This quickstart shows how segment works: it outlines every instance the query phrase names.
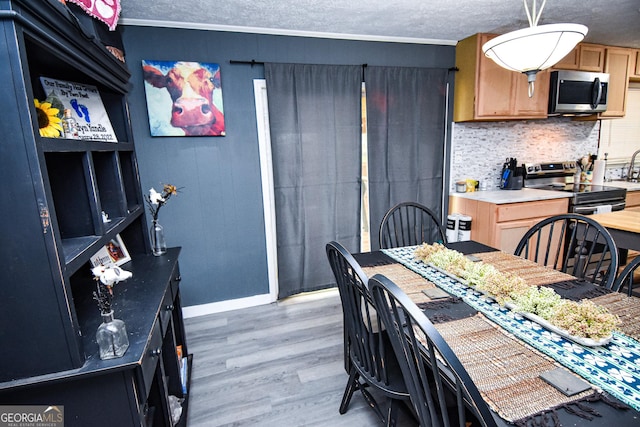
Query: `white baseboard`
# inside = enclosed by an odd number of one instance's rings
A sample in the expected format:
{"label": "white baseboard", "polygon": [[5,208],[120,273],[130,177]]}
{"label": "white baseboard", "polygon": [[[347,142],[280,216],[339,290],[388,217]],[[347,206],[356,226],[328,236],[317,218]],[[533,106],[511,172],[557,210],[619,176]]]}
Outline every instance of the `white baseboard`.
{"label": "white baseboard", "polygon": [[189,318],[224,312],[239,309],[274,303],[281,305],[310,301],[325,298],[338,296],[339,294],[337,287],[327,289],[299,294],[281,300],[275,301],[273,297],[269,294],[258,295],[249,297],[212,303],[183,307],[182,311],[184,318]]}
{"label": "white baseboard", "polygon": [[184,318],[188,318],[202,316],[210,314],[217,313],[250,307],[269,304],[275,302],[270,294],[264,294],[244,298],[191,306],[183,307],[182,311]]}

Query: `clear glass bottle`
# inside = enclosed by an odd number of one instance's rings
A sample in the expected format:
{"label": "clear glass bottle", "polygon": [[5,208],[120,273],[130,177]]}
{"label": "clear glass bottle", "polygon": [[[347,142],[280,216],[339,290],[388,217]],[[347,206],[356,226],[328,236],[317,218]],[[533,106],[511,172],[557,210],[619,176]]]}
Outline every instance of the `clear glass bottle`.
{"label": "clear glass bottle", "polygon": [[167,252],[167,246],[165,240],[163,227],[159,224],[157,220],[152,220],[152,224],[150,228],[150,236],[151,244],[153,255],[157,256],[161,256]]}
{"label": "clear glass bottle", "polygon": [[102,322],[96,333],[96,339],[99,346],[101,360],[106,360],[121,357],[124,355],[129,346],[129,343],[127,334],[125,324],[122,320],[114,319],[112,310],[108,313],[102,313]]}
{"label": "clear glass bottle", "polygon": [[71,115],[71,109],[65,109],[62,120],[62,125],[64,133],[64,138],[69,139],[80,139],[78,125],[75,119]]}

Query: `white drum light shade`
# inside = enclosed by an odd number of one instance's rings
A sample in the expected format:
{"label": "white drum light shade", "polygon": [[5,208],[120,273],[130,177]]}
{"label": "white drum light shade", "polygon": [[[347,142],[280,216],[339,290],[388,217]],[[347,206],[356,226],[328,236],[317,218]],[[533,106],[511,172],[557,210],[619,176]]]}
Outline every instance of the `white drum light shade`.
{"label": "white drum light shade", "polygon": [[530,85],[530,97],[534,91],[532,86],[536,73],[554,65],[568,54],[586,35],[588,30],[586,26],[579,24],[551,24],[547,25],[533,26],[505,34],[492,39],[484,44],[482,48],[486,56],[490,58],[500,66],[506,69],[527,74]]}

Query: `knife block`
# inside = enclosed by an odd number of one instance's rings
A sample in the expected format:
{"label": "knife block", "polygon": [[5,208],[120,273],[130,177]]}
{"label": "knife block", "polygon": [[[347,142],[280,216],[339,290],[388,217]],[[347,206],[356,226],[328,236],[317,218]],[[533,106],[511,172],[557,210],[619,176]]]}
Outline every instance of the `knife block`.
{"label": "knife block", "polygon": [[502,189],[507,190],[519,190],[523,188],[523,176],[519,175],[521,176],[510,176],[505,184],[502,188]]}

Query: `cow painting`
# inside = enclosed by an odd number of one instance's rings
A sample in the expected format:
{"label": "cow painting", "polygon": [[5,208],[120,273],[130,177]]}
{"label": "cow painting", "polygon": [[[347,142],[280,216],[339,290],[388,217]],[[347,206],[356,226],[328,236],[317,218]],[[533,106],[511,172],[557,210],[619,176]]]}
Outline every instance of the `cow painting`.
{"label": "cow painting", "polygon": [[220,68],[218,64],[213,64],[190,62],[149,61],[142,60],[151,136],[225,136],[225,129],[220,78]]}

